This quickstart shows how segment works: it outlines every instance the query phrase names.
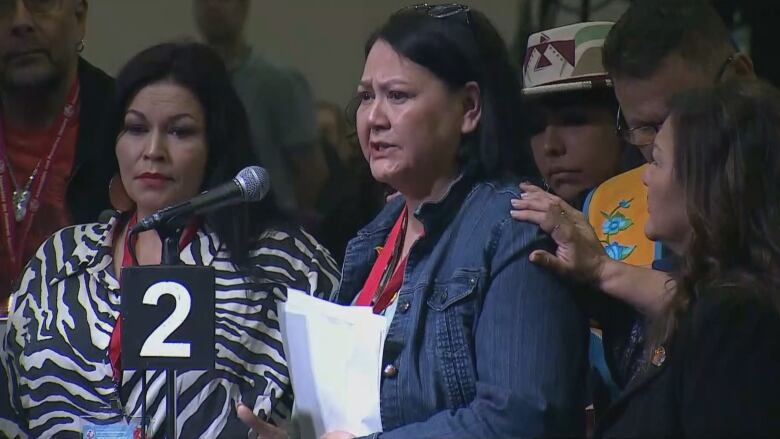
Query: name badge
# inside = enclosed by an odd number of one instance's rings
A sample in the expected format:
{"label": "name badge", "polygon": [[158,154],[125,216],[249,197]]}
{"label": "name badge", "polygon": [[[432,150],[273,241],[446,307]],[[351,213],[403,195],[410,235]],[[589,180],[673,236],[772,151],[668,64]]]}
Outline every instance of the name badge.
{"label": "name badge", "polygon": [[82,439],[143,439],[144,437],[142,429],[138,421],[132,420],[128,423],[120,423],[104,425],[90,424],[85,424],[82,429]]}

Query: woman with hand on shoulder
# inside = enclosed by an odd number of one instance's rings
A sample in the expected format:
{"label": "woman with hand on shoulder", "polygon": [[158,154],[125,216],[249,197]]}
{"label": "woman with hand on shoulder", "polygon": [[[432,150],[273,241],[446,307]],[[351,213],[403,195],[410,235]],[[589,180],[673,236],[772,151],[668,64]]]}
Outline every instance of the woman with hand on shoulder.
{"label": "woman with hand on shoulder", "polygon": [[[780,189],[780,91],[763,82],[751,79],[732,79],[712,87],[685,92],[670,102],[670,114],[660,129],[651,150],[651,162],[644,172],[649,216],[645,231],[648,238],[662,242],[676,257],[672,260],[668,292],[660,301],[640,294],[616,297],[637,308],[650,310],[644,359],[639,372],[598,423],[595,437],[780,437],[780,380],[777,373],[780,363]],[[579,241],[579,252],[559,247],[555,253],[535,252],[531,259],[562,271],[573,265],[593,264],[592,276],[600,275],[598,268],[611,264],[608,255]],[[539,222],[558,240],[584,235],[575,228],[589,228],[588,223],[575,219],[567,208],[565,215],[547,214]],[[546,210],[555,213],[559,207],[548,203]]]}
{"label": "woman with hand on shoulder", "polygon": [[668,304],[652,323],[647,343],[648,363],[643,374],[625,392],[600,422],[597,437],[780,437],[780,341],[780,138],[780,91],[760,80],[729,80],[710,88],[687,92],[672,100],[670,115],[661,128],[652,147],[652,160],[642,179],[648,189],[649,220],[645,229],[647,236],[661,241],[680,258],[681,264],[675,275],[676,288]]}
{"label": "woman with hand on shoulder", "polygon": [[[126,239],[134,222],[164,208],[185,201],[204,190],[230,180],[243,168],[257,163],[251,152],[248,121],[220,57],[206,46],[187,42],[153,46],[134,57],[118,76],[116,153],[120,171],[119,193],[126,191],[127,203],[106,222],[64,228],[44,243],[26,268],[15,290],[2,355],[11,390],[11,418],[2,423],[34,437],[80,437],[85,424],[117,424],[129,417],[141,417],[143,381],[146,381],[146,413],[150,418],[149,437],[162,437],[165,419],[164,371],[138,372],[121,368],[118,322],[122,297],[120,269],[133,264],[133,250],[140,265],[160,264],[161,242],[155,231],[141,232],[135,241]],[[271,197],[258,203],[233,207],[192,219],[182,235],[179,255],[184,264],[214,267],[216,279],[215,304],[215,338],[216,362],[214,371],[185,371],[177,374],[178,408],[177,429],[181,437],[245,438],[248,428],[237,418],[237,404],[265,418],[285,416],[289,412],[291,389],[277,324],[276,304],[285,298],[288,286],[329,299],[338,284],[338,273],[328,252],[298,227],[287,226]]]}

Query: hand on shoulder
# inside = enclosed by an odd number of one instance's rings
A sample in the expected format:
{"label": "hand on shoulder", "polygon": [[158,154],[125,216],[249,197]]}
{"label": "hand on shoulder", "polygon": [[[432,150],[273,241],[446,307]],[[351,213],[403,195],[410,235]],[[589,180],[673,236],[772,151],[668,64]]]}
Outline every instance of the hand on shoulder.
{"label": "hand on shoulder", "polygon": [[557,246],[555,254],[542,250],[531,252],[530,261],[553,270],[559,274],[587,284],[597,286],[603,269],[609,258],[590,225],[582,213],[555,195],[549,193],[534,185],[523,183],[519,187],[523,191],[520,199],[513,199],[510,213],[513,218],[520,221],[527,221],[538,225],[553,238]]}

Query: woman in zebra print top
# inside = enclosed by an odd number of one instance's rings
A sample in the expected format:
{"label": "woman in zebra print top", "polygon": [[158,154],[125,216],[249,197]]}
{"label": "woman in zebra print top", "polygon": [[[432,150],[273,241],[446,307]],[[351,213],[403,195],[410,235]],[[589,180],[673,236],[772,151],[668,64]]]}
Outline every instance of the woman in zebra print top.
{"label": "woman in zebra print top", "polygon": [[[109,221],[66,228],[45,242],[27,266],[15,290],[2,357],[9,384],[0,393],[10,392],[8,410],[0,410],[0,430],[9,436],[54,437],[80,437],[85,423],[112,423],[141,415],[141,373],[113,365],[107,353],[120,309],[121,294],[118,276],[130,250],[125,235],[133,220],[192,197],[200,191],[229,179],[245,166],[256,163],[250,152],[248,122],[220,58],[211,50],[195,42],[157,45],[135,56],[118,76],[117,122],[121,124],[116,145],[122,184],[133,206],[124,213],[116,213]],[[288,414],[292,395],[277,319],[277,303],[285,297],[288,286],[329,299],[337,287],[339,275],[332,257],[308,234],[284,223],[271,197],[259,203],[221,211],[191,223],[189,237],[181,243],[183,264],[214,267],[216,276],[215,311],[216,370],[187,372],[177,375],[179,438],[245,438],[248,430],[235,413],[239,401],[263,417],[283,418]],[[147,371],[147,409],[152,437],[163,436],[165,416],[165,375],[160,371]],[[159,264],[161,243],[154,232],[141,233],[134,248],[139,264]],[[121,375],[121,385],[114,382],[115,375]]]}

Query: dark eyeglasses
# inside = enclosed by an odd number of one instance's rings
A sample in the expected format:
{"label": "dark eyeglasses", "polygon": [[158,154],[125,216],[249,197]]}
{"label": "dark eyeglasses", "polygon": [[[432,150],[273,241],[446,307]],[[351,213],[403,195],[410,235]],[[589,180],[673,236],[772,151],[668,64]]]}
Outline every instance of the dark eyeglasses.
{"label": "dark eyeglasses", "polygon": [[639,126],[634,128],[628,128],[626,120],[622,117],[620,105],[618,107],[616,121],[616,129],[619,136],[628,143],[634,146],[640,147],[644,147],[652,144],[662,124],[656,124]]}
{"label": "dark eyeglasses", "polygon": [[470,24],[470,6],[452,3],[448,4],[436,4],[432,5],[427,3],[413,5],[402,8],[392,15],[401,15],[413,13],[423,13],[433,18],[444,19],[462,14],[465,19],[466,24]]}
{"label": "dark eyeglasses", "polygon": [[[616,129],[619,136],[630,144],[639,147],[644,147],[652,144],[662,124],[657,124],[645,125],[633,128],[629,128],[625,120],[622,116],[620,107],[618,107],[616,118]],[[730,64],[734,62],[736,58],[736,54],[732,54],[723,62],[717,71],[714,82],[717,83],[721,81],[723,75]]]}
{"label": "dark eyeglasses", "polygon": [[[22,0],[26,10],[35,15],[44,15],[54,13],[60,11],[63,4],[62,0]],[[17,0],[0,0],[0,17],[8,17],[14,14],[16,10]]]}

